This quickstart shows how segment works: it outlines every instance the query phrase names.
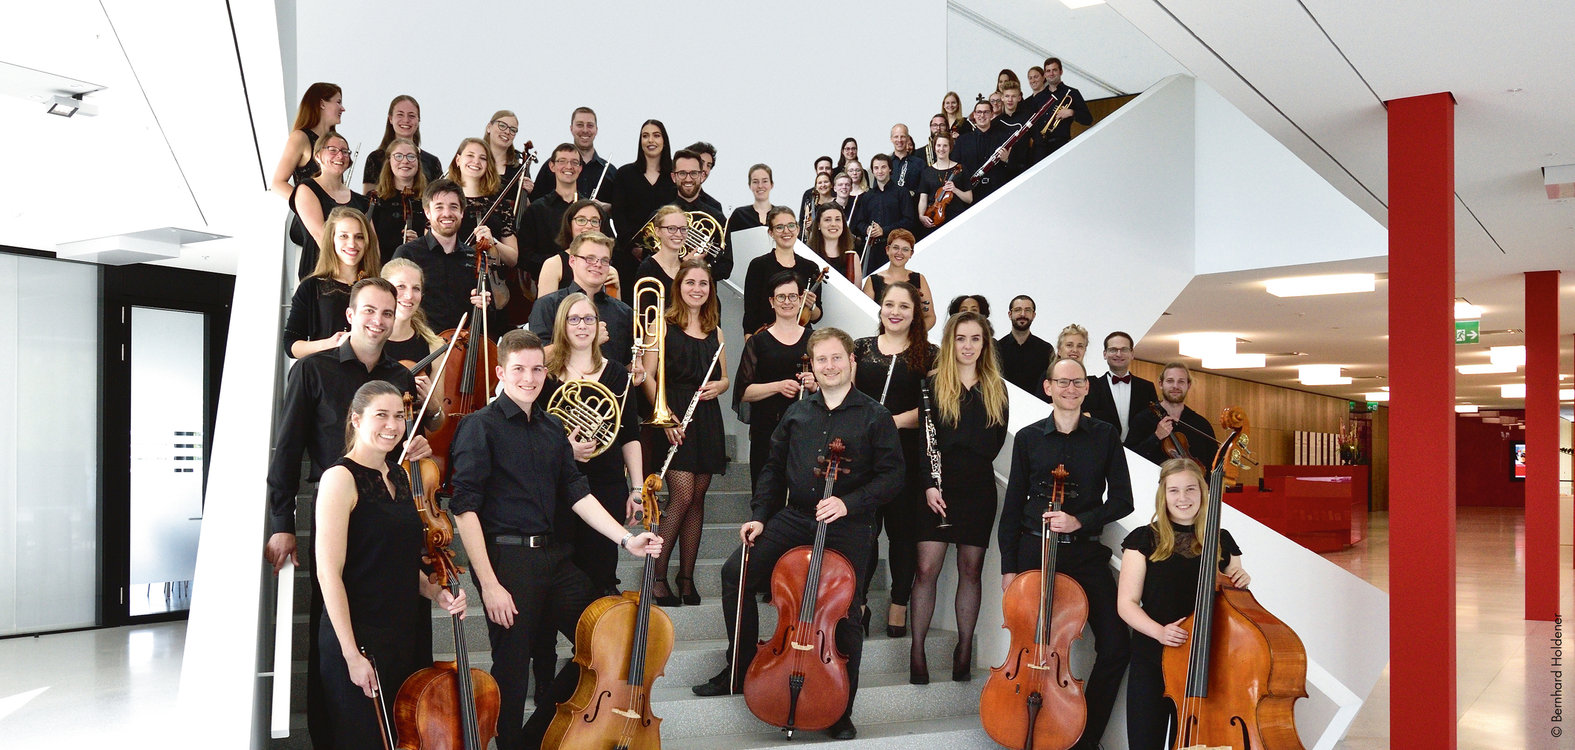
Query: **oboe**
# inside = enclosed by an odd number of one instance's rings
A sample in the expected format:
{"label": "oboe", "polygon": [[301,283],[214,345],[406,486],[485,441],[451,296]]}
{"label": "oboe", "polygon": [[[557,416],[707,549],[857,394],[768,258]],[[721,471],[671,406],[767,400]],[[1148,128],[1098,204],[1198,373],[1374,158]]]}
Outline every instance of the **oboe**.
{"label": "oboe", "polygon": [[[942,468],[941,457],[938,449],[936,429],[931,412],[930,388],[927,381],[921,381],[921,390],[924,408],[923,416],[926,450],[930,466],[930,472],[936,488],[938,492],[942,491]],[[947,528],[951,526],[945,512],[940,511],[941,519],[936,528]]]}

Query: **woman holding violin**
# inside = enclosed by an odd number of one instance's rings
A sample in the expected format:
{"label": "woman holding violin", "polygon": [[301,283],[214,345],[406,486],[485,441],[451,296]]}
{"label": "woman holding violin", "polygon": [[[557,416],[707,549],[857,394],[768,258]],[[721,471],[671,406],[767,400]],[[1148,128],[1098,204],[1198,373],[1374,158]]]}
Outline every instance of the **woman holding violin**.
{"label": "woman holding violin", "polygon": [[[1205,525],[1208,485],[1201,467],[1189,458],[1170,458],[1161,467],[1152,523],[1129,532],[1124,541],[1117,605],[1119,614],[1134,632],[1128,676],[1126,704],[1128,746],[1134,750],[1165,750],[1168,726],[1173,721],[1175,708],[1166,697],[1162,661],[1163,649],[1185,646],[1190,635],[1179,624],[1193,613],[1203,547],[1200,529]],[[1238,588],[1246,588],[1251,579],[1240,563],[1241,550],[1227,530],[1219,530],[1220,559],[1216,568]]]}
{"label": "woman holding violin", "polygon": [[330,212],[319,241],[324,245],[333,247],[333,254],[321,254],[314,269],[296,288],[283,330],[283,342],[286,355],[296,359],[339,346],[348,335],[348,321],[345,314],[349,304],[350,286],[360,279],[376,275],[381,265],[377,239],[365,215],[355,208],[339,207]]}
{"label": "woman holding violin", "polygon": [[349,188],[344,180],[353,163],[353,155],[346,139],[335,131],[327,134],[317,141],[316,161],[322,166],[319,173],[297,185],[291,194],[290,203],[296,218],[292,228],[292,238],[299,236],[301,251],[298,266],[298,278],[304,278],[317,267],[319,252],[318,238],[322,235],[327,217],[335,207],[350,206],[365,214],[369,207],[367,199]]}
{"label": "woman holding violin", "polygon": [[281,197],[291,201],[294,188],[320,172],[320,167],[315,158],[319,140],[339,124],[345,109],[342,103],[342,90],[337,84],[318,82],[308,87],[302,97],[292,129],[270,182],[270,189]]}
{"label": "woman holding violin", "polygon": [[[752,486],[758,481],[769,452],[771,437],[787,408],[816,389],[813,375],[808,370],[807,342],[811,327],[799,323],[802,297],[805,292],[802,280],[793,270],[781,270],[771,278],[763,295],[775,316],[771,322],[746,339],[740,358],[733,398],[735,410],[750,427],[750,466]],[[785,212],[784,217],[791,218],[791,212]]]}
{"label": "woman holding violin", "polygon": [[773,250],[752,260],[745,274],[743,298],[742,332],[746,337],[773,323],[776,313],[772,280],[784,272],[790,272],[799,279],[801,297],[799,301],[809,312],[806,322],[814,322],[822,316],[817,296],[809,287],[820,271],[812,259],[796,254],[798,225],[790,208],[783,206],[773,206],[766,213],[765,224],[773,243]]}
{"label": "woman holding violin", "polygon": [[922,318],[925,331],[931,330],[937,321],[932,302],[933,297],[926,279],[918,272],[906,269],[906,264],[913,256],[916,240],[912,232],[905,229],[896,229],[888,234],[886,250],[890,262],[884,269],[867,277],[863,285],[863,292],[873,300],[881,298],[887,285],[896,282],[905,282],[919,290],[921,297]]}
{"label": "woman holding violin", "polygon": [[965,190],[954,181],[962,176],[963,166],[950,159],[954,140],[948,131],[942,131],[933,137],[935,162],[926,168],[920,177],[918,201],[919,222],[930,231],[959,214],[974,201],[974,193],[971,189]]}
{"label": "woman holding violin", "polygon": [[337,748],[381,748],[378,714],[371,699],[380,694],[389,702],[407,677],[432,663],[430,599],[462,618],[467,607],[463,590],[456,596],[428,582],[421,569],[425,533],[405,472],[393,458],[405,436],[405,408],[400,390],[385,381],[372,381],[360,387],[351,401],[346,426],[347,455],[323,473],[318,491],[314,525],[316,570],[326,613],[319,630],[321,672]]}
{"label": "woman holding violin", "polygon": [[461,186],[464,194],[464,216],[460,225],[459,235],[462,240],[480,249],[492,248],[491,252],[505,265],[512,267],[517,262],[518,250],[513,228],[515,204],[511,195],[499,195],[504,184],[486,142],[476,138],[467,138],[462,141],[449,167],[447,177]]}
{"label": "woman holding violin", "polygon": [[[385,263],[380,276],[392,283],[396,291],[395,323],[383,350],[395,361],[419,362],[443,345],[443,339],[430,328],[421,305],[424,295],[424,273],[419,265],[405,258],[395,258]],[[426,374],[417,374],[415,379],[424,390]]]}
{"label": "woman holding violin", "polygon": [[421,196],[427,185],[421,153],[413,140],[403,137],[396,137],[382,150],[373,154],[384,157],[375,184],[368,188],[369,215],[381,247],[390,255],[402,245],[414,241],[426,232],[427,221],[422,204]]}
{"label": "woman holding violin", "polygon": [[854,249],[854,240],[846,230],[846,215],[844,207],[834,201],[816,206],[815,223],[808,245],[819,256],[835,271],[857,286],[862,282],[860,256]]}
{"label": "woman holding violin", "polygon": [[[439,157],[420,148],[420,105],[412,96],[403,94],[394,98],[390,103],[384,133],[377,149],[368,155],[362,177],[363,192],[369,196],[378,191],[384,166],[387,162],[389,147],[398,139],[409,140],[416,151],[422,185],[441,176],[444,171]],[[419,187],[416,192],[419,197]]]}

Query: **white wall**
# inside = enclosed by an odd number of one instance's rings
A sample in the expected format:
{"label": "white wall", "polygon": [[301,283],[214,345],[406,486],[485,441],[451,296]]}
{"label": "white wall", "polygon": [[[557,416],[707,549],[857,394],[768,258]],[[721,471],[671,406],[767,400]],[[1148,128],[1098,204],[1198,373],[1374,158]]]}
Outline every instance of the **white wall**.
{"label": "white wall", "polygon": [[421,101],[423,146],[448,163],[460,138],[481,135],[490,114],[511,108],[522,121],[517,145],[532,139],[544,160],[556,144],[569,140],[569,112],[584,104],[599,115],[598,151],[620,166],[634,158],[639,126],[647,117],[663,120],[676,148],[703,139],[718,147],[718,165],[705,188],[728,208],[749,202],[746,169],[755,162],[772,165],[777,179],[773,202],[794,206],[811,181],[814,157],[834,153],[845,136],[858,138],[863,159],[890,148],[889,129],[897,121],[922,130],[939,99],[946,72],[944,54],[899,56],[888,46],[859,44],[861,31],[901,34],[907,49],[944,50],[946,13],[943,0],[854,3],[814,0],[771,11],[764,5],[715,0],[654,4],[607,0],[552,4],[448,3],[439,12],[423,2],[352,0],[334,3],[301,3],[297,15],[297,93],[317,80],[337,82],[345,89],[346,119],[341,129],[364,156],[379,143],[389,100],[405,92]]}

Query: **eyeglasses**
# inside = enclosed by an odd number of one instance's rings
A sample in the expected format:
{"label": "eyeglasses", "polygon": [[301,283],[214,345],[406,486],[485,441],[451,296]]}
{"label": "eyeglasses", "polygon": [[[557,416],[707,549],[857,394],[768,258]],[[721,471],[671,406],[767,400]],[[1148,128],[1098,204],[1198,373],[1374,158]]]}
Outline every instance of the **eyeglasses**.
{"label": "eyeglasses", "polygon": [[598,227],[602,224],[600,218],[592,217],[574,217],[572,221],[574,225],[582,227]]}
{"label": "eyeglasses", "polygon": [[1104,352],[1111,354],[1130,354],[1134,350],[1130,347],[1107,347]]}
{"label": "eyeglasses", "polygon": [[492,124],[496,125],[499,131],[511,136],[516,134],[519,132],[519,128],[515,126],[511,126],[500,120],[495,120]]}
{"label": "eyeglasses", "polygon": [[566,323],[571,326],[579,326],[583,325],[587,326],[594,325],[599,321],[597,315],[587,315],[583,316],[571,315],[566,317]]}
{"label": "eyeglasses", "polygon": [[604,267],[610,265],[610,258],[594,256],[588,256],[580,254],[575,254],[571,256],[577,258],[583,262],[589,267],[593,268],[600,267]]}
{"label": "eyeglasses", "polygon": [[674,171],[673,175],[678,178],[691,179],[698,178],[704,173],[699,170],[691,170],[689,171]]}
{"label": "eyeglasses", "polygon": [[795,293],[793,294],[775,294],[772,299],[777,303],[786,304],[797,303],[800,299],[800,295]]}
{"label": "eyeglasses", "polygon": [[325,146],[323,151],[331,155],[342,155],[349,156],[353,154],[349,149],[332,146]]}
{"label": "eyeglasses", "polygon": [[577,158],[567,159],[558,158],[560,159],[554,159],[553,162],[561,166],[566,166],[583,167],[583,162]]}
{"label": "eyeglasses", "polygon": [[657,227],[657,230],[671,234],[680,234],[688,230],[686,225],[668,226],[664,225]]}
{"label": "eyeglasses", "polygon": [[778,232],[789,231],[795,231],[799,228],[799,224],[796,222],[789,222],[791,223],[776,224],[771,226],[772,231]]}
{"label": "eyeglasses", "polygon": [[1088,382],[1087,378],[1055,378],[1048,381],[1058,387],[1084,387]]}
{"label": "eyeglasses", "polygon": [[394,153],[390,158],[395,162],[419,162],[419,154]]}

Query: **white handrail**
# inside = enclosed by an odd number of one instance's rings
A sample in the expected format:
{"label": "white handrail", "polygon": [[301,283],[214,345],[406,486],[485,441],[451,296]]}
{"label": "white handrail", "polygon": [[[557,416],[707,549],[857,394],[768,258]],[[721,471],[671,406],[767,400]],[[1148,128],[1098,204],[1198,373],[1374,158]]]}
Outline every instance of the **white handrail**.
{"label": "white handrail", "polygon": [[296,565],[288,559],[279,571],[275,612],[275,626],[273,684],[270,727],[271,738],[277,739],[289,737],[291,708],[290,699],[293,653],[292,641],[293,631],[293,609]]}

